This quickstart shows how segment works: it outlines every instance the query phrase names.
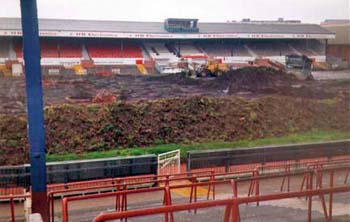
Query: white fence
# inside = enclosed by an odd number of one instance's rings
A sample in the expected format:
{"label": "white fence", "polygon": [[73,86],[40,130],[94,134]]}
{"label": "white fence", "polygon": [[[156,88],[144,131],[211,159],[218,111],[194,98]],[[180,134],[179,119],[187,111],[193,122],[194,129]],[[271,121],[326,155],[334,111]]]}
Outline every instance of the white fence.
{"label": "white fence", "polygon": [[158,165],[157,169],[158,171],[158,175],[169,174],[174,174],[179,173],[181,172],[180,153],[180,149],[168,152],[161,154],[158,155]]}

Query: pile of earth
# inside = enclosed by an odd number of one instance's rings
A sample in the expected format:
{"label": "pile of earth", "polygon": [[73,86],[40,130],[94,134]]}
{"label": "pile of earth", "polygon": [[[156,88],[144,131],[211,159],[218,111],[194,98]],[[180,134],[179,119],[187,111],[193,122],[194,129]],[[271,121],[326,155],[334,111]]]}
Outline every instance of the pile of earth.
{"label": "pile of earth", "polygon": [[[267,95],[280,95],[301,98],[332,99],[341,91],[349,91],[350,87],[350,81],[298,81],[291,75],[270,68],[260,67],[248,67],[231,71],[218,78],[203,78],[193,79],[181,74],[157,76],[116,75],[109,77],[101,77],[92,75],[82,76],[44,76],[43,82],[44,90],[44,104],[48,106],[66,103],[76,104],[77,103],[102,103],[117,101],[124,101],[155,100],[168,98],[181,97],[205,96],[214,97],[224,97],[234,95],[238,95],[249,99]],[[23,78],[0,78],[0,114],[25,114],[26,110],[26,106],[25,83]]]}
{"label": "pile of earth", "polygon": [[337,91],[332,88],[317,81],[299,81],[294,75],[289,74],[282,70],[278,70],[268,67],[245,67],[229,71],[216,78],[201,78],[193,79],[188,77],[184,74],[177,74],[164,76],[150,77],[146,80],[151,81],[164,82],[170,84],[177,84],[180,86],[191,86],[205,90],[209,92],[215,91],[227,95],[245,95],[250,98],[262,95],[267,95],[276,94],[280,95],[307,98],[314,98],[319,99],[332,98],[337,95]]}
{"label": "pile of earth", "polygon": [[286,72],[267,67],[246,67],[240,69],[229,71],[225,73],[215,81],[210,82],[210,86],[220,88],[227,88],[229,91],[229,93],[232,93],[240,91],[244,91],[257,92],[264,89],[275,90],[279,89],[281,87],[290,86],[298,82],[294,75],[288,74]]}
{"label": "pile of earth", "polygon": [[[77,153],[115,149],[164,143],[187,143],[217,141],[231,141],[243,139],[251,139],[278,136],[315,129],[321,129],[350,130],[350,121],[344,121],[350,119],[349,101],[350,95],[344,94],[329,100],[314,100],[280,96],[264,96],[253,99],[247,99],[231,96],[221,98],[205,97],[178,98],[141,101],[135,102],[124,102],[96,105],[63,105],[46,108],[45,113],[46,135],[46,147],[49,154]],[[28,162],[28,147],[25,116],[3,115],[0,119],[0,165],[17,164]]]}
{"label": "pile of earth", "polygon": [[286,73],[285,71],[261,66],[263,67],[245,67],[229,71],[216,78],[201,78],[193,79],[188,77],[184,74],[178,74],[153,77],[149,77],[146,81],[153,81],[164,82],[170,84],[177,84],[180,86],[192,86],[210,91],[215,91],[227,94],[228,95],[249,94],[253,97],[257,95],[275,94],[289,96],[308,98],[331,98],[336,95],[332,92],[327,92],[323,87],[317,87],[317,83],[313,81],[299,81],[294,75]]}

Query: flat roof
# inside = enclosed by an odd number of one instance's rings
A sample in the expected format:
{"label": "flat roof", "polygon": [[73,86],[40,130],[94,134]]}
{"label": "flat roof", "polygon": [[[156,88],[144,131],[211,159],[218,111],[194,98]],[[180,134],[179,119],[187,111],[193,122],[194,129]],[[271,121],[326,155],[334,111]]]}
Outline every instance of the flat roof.
{"label": "flat roof", "polygon": [[[163,22],[146,22],[124,21],[104,21],[82,20],[39,19],[39,28],[41,36],[66,37],[119,38],[171,38],[192,38],[196,39],[203,38],[289,38],[333,38],[336,36],[331,31],[327,30],[316,24],[269,24],[239,23],[198,23],[199,33],[170,33],[165,30]],[[21,22],[20,18],[0,18],[0,36],[21,36]]]}

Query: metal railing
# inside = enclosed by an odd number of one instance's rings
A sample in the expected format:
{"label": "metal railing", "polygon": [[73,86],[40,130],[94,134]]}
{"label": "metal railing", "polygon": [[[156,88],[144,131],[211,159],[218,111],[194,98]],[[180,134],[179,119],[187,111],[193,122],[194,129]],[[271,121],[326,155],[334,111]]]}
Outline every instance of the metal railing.
{"label": "metal railing", "polygon": [[[142,156],[123,158],[110,158],[90,160],[71,161],[53,162],[47,164],[47,184],[60,183],[65,183],[77,181],[83,181],[100,179],[117,177],[130,176],[149,174],[157,174],[157,155],[144,155]],[[30,164],[18,166],[8,166],[0,167],[0,188],[24,187],[28,189],[30,186]]]}
{"label": "metal railing", "polygon": [[[168,222],[168,221],[173,222],[174,220],[173,216],[168,216],[175,212],[182,211],[194,210],[204,208],[208,208],[221,206],[225,207],[224,216],[223,222],[229,222],[231,217],[232,222],[240,222],[239,205],[242,204],[246,204],[254,202],[261,202],[274,200],[278,200],[290,198],[308,197],[308,217],[307,221],[311,222],[312,216],[311,212],[312,208],[312,197],[315,196],[325,195],[327,194],[332,195],[338,193],[350,192],[350,186],[343,186],[341,187],[330,188],[324,189],[313,189],[305,191],[290,192],[266,195],[261,195],[250,197],[243,197],[220,200],[216,200],[193,203],[181,204],[174,205],[168,206],[164,206],[156,208],[140,209],[121,212],[117,212],[103,213],[94,218],[92,222],[102,222],[112,220],[159,214],[165,214],[165,221]],[[328,220],[332,218],[331,207],[332,200],[330,199],[329,203],[330,207],[328,216],[325,218]]]}
{"label": "metal railing", "polygon": [[319,158],[324,158],[322,157],[330,158],[338,156],[345,156],[350,155],[350,140],[342,140],[344,141],[339,141],[324,143],[298,144],[296,145],[272,146],[263,147],[228,149],[204,151],[189,151],[187,154],[187,171],[204,168],[224,167],[227,172],[231,166],[246,164],[257,164],[255,163],[264,164],[273,162],[290,161],[299,161],[304,159]]}
{"label": "metal railing", "polygon": [[[261,194],[260,185],[260,181],[276,178],[284,178],[287,176],[302,176],[307,178],[306,183],[306,191],[302,189],[294,192],[287,191],[287,193],[293,193],[297,195],[305,194],[305,192],[315,189],[324,189],[319,185],[323,183],[319,174],[329,173],[330,187],[333,188],[334,184],[334,173],[336,172],[349,171],[350,165],[348,164],[345,166],[325,168],[320,168],[317,170],[306,169],[298,172],[291,172],[267,175],[260,175],[253,172],[253,176],[245,178],[231,179],[222,179],[214,178],[208,182],[194,182],[189,184],[175,185],[166,184],[164,187],[160,187],[144,188],[136,190],[124,190],[108,193],[87,195],[83,196],[65,197],[62,201],[62,222],[68,222],[68,202],[77,201],[100,198],[112,197],[116,197],[116,203],[115,210],[121,212],[128,211],[127,196],[131,194],[157,192],[163,192],[163,200],[161,204],[165,206],[172,205],[171,191],[175,189],[186,188],[192,189],[189,199],[189,203],[197,203],[197,188],[200,187],[206,186],[215,188],[215,186],[224,184],[232,186],[232,195],[235,199],[239,199],[238,194],[238,183],[245,182],[249,182],[249,186],[247,196],[251,202],[255,202],[259,205]],[[328,215],[331,215],[331,202],[329,213],[327,213],[325,199],[321,198],[323,208],[325,217],[328,218]],[[171,213],[166,215],[165,221],[168,221],[170,216],[170,221],[173,221],[173,217]],[[209,200],[210,194],[209,196],[210,189],[208,189],[207,200]],[[215,195],[213,191],[212,199],[215,200]],[[310,204],[312,198],[308,198]],[[268,194],[267,196],[276,195],[274,194]],[[128,217],[120,217],[124,219]],[[278,196],[282,194],[277,194]],[[311,215],[309,215],[310,219]]]}

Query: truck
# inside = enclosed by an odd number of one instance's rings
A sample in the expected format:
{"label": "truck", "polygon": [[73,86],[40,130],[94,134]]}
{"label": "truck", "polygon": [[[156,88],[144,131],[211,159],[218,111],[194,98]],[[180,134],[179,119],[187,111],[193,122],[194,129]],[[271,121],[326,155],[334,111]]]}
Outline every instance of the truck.
{"label": "truck", "polygon": [[302,79],[312,79],[312,75],[311,73],[313,60],[304,55],[286,55],[285,60],[286,58],[286,69],[287,73],[289,73],[294,74],[297,78]]}

